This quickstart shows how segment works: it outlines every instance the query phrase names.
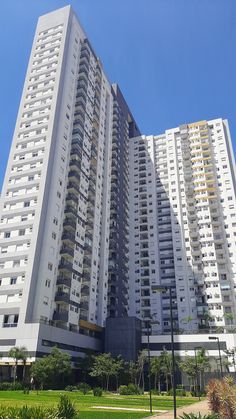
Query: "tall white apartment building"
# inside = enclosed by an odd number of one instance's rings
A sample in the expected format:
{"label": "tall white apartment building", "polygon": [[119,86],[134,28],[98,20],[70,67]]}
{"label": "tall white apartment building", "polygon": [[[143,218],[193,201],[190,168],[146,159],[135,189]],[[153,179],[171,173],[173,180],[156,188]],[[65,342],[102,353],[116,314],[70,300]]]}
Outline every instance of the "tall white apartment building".
{"label": "tall white apartment building", "polygon": [[0,217],[0,352],[6,355],[10,347],[25,345],[33,359],[38,354],[46,352],[55,344],[76,356],[89,348],[96,350],[100,348],[100,342],[96,338],[101,332],[107,312],[109,223],[110,219],[110,180],[113,98],[110,84],[105,75],[100,62],[93,51],[72,9],[68,6],[39,18],[31,53],[1,197]]}
{"label": "tall white apartment building", "polygon": [[156,136],[142,136],[134,138],[129,142],[130,176],[130,269],[129,273],[130,287],[130,314],[147,320],[153,319],[153,333],[168,333],[170,329],[170,302],[168,293],[153,293],[152,285],[159,285],[171,287],[173,302],[173,315],[176,330],[189,332],[223,326],[236,323],[236,186],[235,163],[227,120],[216,119],[211,121],[202,121],[168,130],[164,134]]}

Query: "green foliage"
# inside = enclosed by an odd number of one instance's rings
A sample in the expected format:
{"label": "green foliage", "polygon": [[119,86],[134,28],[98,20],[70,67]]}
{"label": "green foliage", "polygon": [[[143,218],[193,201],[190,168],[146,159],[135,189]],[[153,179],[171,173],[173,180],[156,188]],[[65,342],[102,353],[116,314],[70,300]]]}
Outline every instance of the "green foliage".
{"label": "green foliage", "polygon": [[72,391],[76,391],[79,389],[77,387],[72,385],[69,385],[65,387],[65,391],[72,392]]}
{"label": "green foliage", "polygon": [[[177,387],[176,392],[176,396],[179,397],[185,397],[187,394],[185,390],[183,389],[178,389]],[[168,391],[167,394],[169,396],[173,396],[173,389],[172,389]]]}
{"label": "green foliage", "polygon": [[23,346],[21,347],[13,347],[9,350],[8,355],[9,357],[14,359],[15,363],[15,364],[13,367],[13,374],[14,384],[16,380],[16,376],[18,361],[23,361],[24,366],[23,377],[23,382],[24,380],[25,369],[25,365],[27,358],[27,348]]}
{"label": "green foliage", "polygon": [[55,347],[48,356],[38,360],[32,365],[31,373],[37,388],[43,388],[46,386],[49,388],[57,388],[61,385],[62,386],[66,378],[68,378],[71,373],[71,357],[66,353],[62,353],[59,349]]}
{"label": "green foliage", "polygon": [[129,386],[124,385],[120,386],[119,389],[119,394],[122,395],[138,395],[142,393],[140,388],[138,386],[131,383],[131,384],[127,385]]}
{"label": "green foliage", "polygon": [[23,386],[22,383],[17,382],[13,383],[9,382],[3,382],[1,383],[0,384],[0,391],[4,391],[11,390],[13,391],[18,390],[23,390]]}
{"label": "green foliage", "polygon": [[106,381],[106,388],[108,391],[109,385],[109,380],[111,376],[116,376],[117,374],[117,369],[116,360],[112,357],[110,353],[103,353],[93,357],[94,362],[90,373],[90,376],[99,378],[100,379],[105,379]]}
{"label": "green foliage", "polygon": [[58,418],[63,419],[74,419],[76,416],[76,410],[74,405],[66,395],[62,395],[61,394],[60,399],[58,406]]}
{"label": "green foliage", "polygon": [[77,389],[83,393],[84,395],[88,394],[91,389],[89,385],[87,383],[83,382],[82,382],[78,384]]}
{"label": "green foliage", "polygon": [[97,387],[93,388],[93,395],[99,397],[101,397],[103,392],[102,388],[100,387]]}
{"label": "green foliage", "polygon": [[219,419],[219,417],[218,415],[214,413],[202,415],[201,413],[197,414],[192,413],[188,414],[184,413],[183,415],[178,418],[179,419]]}
{"label": "green foliage", "polygon": [[53,408],[34,407],[30,407],[24,406],[22,408],[2,407],[0,407],[0,419],[59,419],[57,409]]}

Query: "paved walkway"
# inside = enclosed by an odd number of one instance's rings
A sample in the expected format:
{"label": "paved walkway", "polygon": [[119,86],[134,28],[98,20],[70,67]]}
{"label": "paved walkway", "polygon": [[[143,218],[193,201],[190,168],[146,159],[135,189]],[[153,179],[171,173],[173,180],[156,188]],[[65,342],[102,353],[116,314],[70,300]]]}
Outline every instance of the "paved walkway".
{"label": "paved walkway", "polygon": [[[205,414],[210,413],[210,410],[208,404],[208,400],[205,400],[198,402],[188,406],[179,408],[177,410],[177,418],[178,416],[178,415],[182,415],[184,413],[192,413],[199,414],[197,413]],[[145,419],[173,419],[173,411],[171,412],[169,411],[168,413],[164,413],[160,415],[152,416],[151,417]]]}

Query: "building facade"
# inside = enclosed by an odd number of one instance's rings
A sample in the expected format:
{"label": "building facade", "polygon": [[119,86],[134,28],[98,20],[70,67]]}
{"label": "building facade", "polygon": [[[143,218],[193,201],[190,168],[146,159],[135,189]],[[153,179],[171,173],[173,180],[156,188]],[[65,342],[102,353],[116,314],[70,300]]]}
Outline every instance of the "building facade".
{"label": "building facade", "polygon": [[[6,356],[11,346],[26,346],[32,358],[48,351],[55,345],[70,352],[72,356],[83,355],[87,349],[101,350],[101,336],[108,309],[112,315],[112,298],[117,302],[122,295],[122,316],[127,312],[127,260],[123,261],[124,251],[119,247],[118,273],[108,263],[112,250],[109,246],[110,222],[111,164],[115,146],[121,144],[117,161],[119,170],[124,168],[124,176],[117,175],[123,189],[123,182],[127,182],[127,141],[130,133],[140,134],[130,126],[135,123],[117,86],[111,86],[73,10],[69,6],[40,17],[34,39],[1,197],[0,252],[0,318],[1,328],[0,351]],[[127,246],[127,224],[123,217],[128,205],[124,196],[118,216],[117,227],[113,226],[112,235],[119,228],[122,245]],[[117,286],[110,284],[115,274]],[[119,281],[120,269],[122,273],[125,268],[123,279]],[[115,166],[111,175],[115,177]],[[119,200],[118,195],[112,204]]]}
{"label": "building facade", "polygon": [[220,119],[209,121],[202,121],[168,130],[163,135],[133,138],[130,142],[130,285],[130,313],[146,320],[153,319],[153,333],[170,333],[170,301],[168,293],[154,293],[151,287],[155,285],[171,287],[173,302],[173,313],[175,329],[181,332],[221,327],[236,323],[236,224],[235,163],[227,121]]}
{"label": "building facade", "polygon": [[113,84],[112,88],[113,94],[113,116],[111,176],[110,213],[109,257],[108,278],[109,287],[108,300],[108,311],[107,316],[121,318],[128,316],[128,309],[129,303],[128,299],[129,277],[129,200],[130,193],[129,186],[129,139],[141,134],[118,86]]}

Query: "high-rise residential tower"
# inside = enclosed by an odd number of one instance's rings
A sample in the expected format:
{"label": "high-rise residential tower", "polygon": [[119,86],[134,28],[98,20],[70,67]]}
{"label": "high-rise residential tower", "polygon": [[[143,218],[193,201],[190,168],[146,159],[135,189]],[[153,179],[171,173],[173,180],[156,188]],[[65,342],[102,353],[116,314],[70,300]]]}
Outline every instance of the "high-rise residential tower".
{"label": "high-rise residential tower", "polygon": [[[104,73],[101,63],[95,54],[72,9],[69,6],[40,17],[36,31],[29,63],[1,197],[0,252],[0,350],[5,356],[11,346],[26,346],[32,358],[48,351],[55,345],[70,352],[74,357],[85,352],[87,348],[101,350],[99,338],[107,316],[108,298],[111,305],[113,290],[117,303],[117,295],[127,296],[120,284],[117,271],[117,285],[112,289],[112,267],[108,268],[109,252],[111,165],[115,144],[121,143],[121,155],[116,162],[124,168],[124,176],[118,175],[119,182],[127,182],[126,153],[129,130],[134,122],[117,85],[112,88]],[[125,198],[118,215],[122,220],[118,221],[122,243],[126,246],[126,222],[123,217],[128,205]],[[124,273],[123,284],[127,287],[128,274]],[[124,111],[124,117],[117,122],[117,114]],[[127,301],[123,300],[122,305],[127,312]],[[114,201],[119,209],[119,195]],[[121,129],[119,136],[114,134]],[[113,167],[112,177],[116,176]],[[124,268],[120,261],[118,267]],[[127,259],[124,264],[127,270]],[[120,247],[121,259],[123,254]],[[132,132],[138,134],[138,130]]]}
{"label": "high-rise residential tower", "polygon": [[171,286],[173,301],[173,315],[176,329],[180,331],[193,331],[223,326],[231,323],[235,324],[236,316],[236,186],[235,163],[227,121],[220,119],[209,121],[203,121],[167,130],[163,135],[133,138],[130,142],[130,287],[130,313],[147,321],[154,318],[153,333],[170,332],[170,302],[168,293],[158,294],[152,291],[152,285]]}
{"label": "high-rise residential tower", "polygon": [[113,94],[113,120],[112,143],[111,180],[110,211],[110,225],[109,248],[109,276],[108,313],[108,317],[126,317],[128,314],[128,298],[129,276],[129,199],[130,192],[129,189],[129,139],[140,134],[139,130],[118,86],[113,84],[112,88]]}

